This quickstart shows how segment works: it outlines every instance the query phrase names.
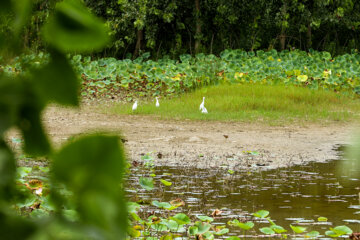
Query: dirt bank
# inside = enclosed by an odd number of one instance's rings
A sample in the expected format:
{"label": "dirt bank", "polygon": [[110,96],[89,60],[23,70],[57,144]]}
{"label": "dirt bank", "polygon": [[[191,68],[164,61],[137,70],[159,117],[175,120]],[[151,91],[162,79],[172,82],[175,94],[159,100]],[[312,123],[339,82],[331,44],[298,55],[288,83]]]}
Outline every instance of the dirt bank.
{"label": "dirt bank", "polygon": [[227,165],[232,168],[237,167],[261,166],[270,167],[279,167],[305,163],[311,161],[322,161],[337,158],[334,148],[337,144],[347,144],[354,127],[346,124],[333,124],[326,126],[317,125],[276,127],[259,124],[224,122],[161,120],[146,116],[138,116],[134,115],[126,116],[105,115],[93,112],[90,107],[84,107],[80,110],[61,108],[52,106],[47,109],[44,115],[44,123],[54,144],[58,146],[71,136],[85,132],[103,131],[103,130],[122,135],[128,140],[125,144],[129,158],[133,160],[139,160],[143,154],[151,152],[156,164],[205,167],[215,167],[223,165]]}

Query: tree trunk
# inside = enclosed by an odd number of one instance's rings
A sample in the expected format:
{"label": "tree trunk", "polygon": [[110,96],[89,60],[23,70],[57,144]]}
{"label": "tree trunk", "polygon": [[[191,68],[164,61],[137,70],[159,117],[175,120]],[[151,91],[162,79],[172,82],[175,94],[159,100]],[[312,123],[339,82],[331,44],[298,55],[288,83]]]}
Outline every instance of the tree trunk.
{"label": "tree trunk", "polygon": [[308,51],[311,47],[312,43],[312,31],[310,23],[308,24],[307,35],[307,49]]}
{"label": "tree trunk", "polygon": [[195,0],[195,20],[196,24],[195,35],[195,42],[194,49],[195,53],[198,53],[201,42],[200,35],[201,37],[201,28],[200,11],[200,0]]}
{"label": "tree trunk", "polygon": [[[285,49],[286,37],[286,28],[282,22],[281,25],[281,32],[279,37],[280,39],[280,44],[281,50],[284,50]],[[287,0],[283,0],[283,6],[281,11],[282,13],[282,17],[285,18],[285,17],[287,13]],[[286,19],[283,19],[284,22]]]}
{"label": "tree trunk", "polygon": [[137,32],[137,40],[133,56],[133,58],[139,57],[138,56],[141,49],[141,46],[143,38],[143,29],[138,29]]}

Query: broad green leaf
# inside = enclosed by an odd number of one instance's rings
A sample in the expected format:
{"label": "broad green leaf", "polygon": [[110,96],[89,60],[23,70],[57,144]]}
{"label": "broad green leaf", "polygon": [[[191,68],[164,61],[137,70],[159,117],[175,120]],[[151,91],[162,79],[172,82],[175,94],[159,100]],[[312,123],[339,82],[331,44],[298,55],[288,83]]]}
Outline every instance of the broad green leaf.
{"label": "broad green leaf", "polygon": [[212,240],[214,239],[214,234],[211,232],[206,232],[203,234],[201,235],[205,238],[203,239]]}
{"label": "broad green leaf", "polygon": [[334,228],[330,228],[330,230],[337,234],[339,236],[347,234],[352,234],[353,231],[348,227],[346,226],[337,226]]}
{"label": "broad green leaf", "polygon": [[154,188],[153,178],[140,177],[139,180],[139,182],[141,186],[142,187],[146,190],[150,191],[151,190]]}
{"label": "broad green leaf", "polygon": [[190,219],[186,214],[182,213],[179,213],[174,216],[169,218],[175,221],[179,224],[181,225],[186,224],[187,224],[191,223]]}
{"label": "broad green leaf", "polygon": [[28,176],[28,174],[32,172],[32,168],[30,167],[18,167],[16,170],[18,175],[20,178],[24,178],[24,177]]}
{"label": "broad green leaf", "polygon": [[172,184],[172,183],[163,179],[160,179],[161,183],[166,186],[171,186]]}
{"label": "broad green leaf", "polygon": [[325,235],[336,238],[337,237],[341,236],[341,234],[338,234],[330,230],[329,230],[325,232]]}
{"label": "broad green leaf", "polygon": [[273,226],[269,227],[277,233],[280,234],[288,231],[281,226],[277,225],[271,225]]}
{"label": "broad green leaf", "polygon": [[28,197],[23,200],[25,201],[17,202],[16,205],[18,208],[29,207],[33,205],[35,202],[36,204],[37,199],[36,196],[32,195],[29,195]]}
{"label": "broad green leaf", "polygon": [[291,229],[296,233],[299,234],[304,233],[302,232],[306,231],[306,228],[305,227],[295,226],[294,226],[290,224]]}
{"label": "broad green leaf", "polygon": [[245,223],[239,222],[237,225],[237,226],[245,230],[248,230],[254,227],[254,223],[249,221]]}
{"label": "broad green leaf", "polygon": [[127,202],[127,209],[129,213],[135,213],[140,209],[140,205],[138,203],[134,202]]}
{"label": "broad green leaf", "polygon": [[218,235],[223,235],[229,232],[229,229],[228,228],[225,228],[221,229],[222,230],[216,232],[215,230],[213,233],[213,234]]}
{"label": "broad green leaf", "polygon": [[327,222],[328,220],[328,218],[324,217],[318,217],[317,221],[318,220],[320,222]]}
{"label": "broad green leaf", "polygon": [[213,222],[215,220],[211,217],[205,216],[195,216],[202,221],[211,222]]}
{"label": "broad green leaf", "polygon": [[158,223],[156,224],[152,224],[151,227],[153,229],[157,231],[163,232],[161,231],[167,231],[168,229],[168,227],[167,226],[163,224]]}
{"label": "broad green leaf", "polygon": [[211,229],[211,224],[204,222],[196,221],[194,227],[195,225],[198,229],[198,234],[203,234],[208,231],[209,231],[210,227]]}
{"label": "broad green leaf", "polygon": [[189,235],[193,236],[197,234],[198,234],[198,227],[196,226],[190,226],[188,230]]}
{"label": "broad green leaf", "polygon": [[236,236],[233,236],[226,238],[226,240],[242,240],[238,237]]}
{"label": "broad green leaf", "polygon": [[88,52],[101,49],[103,47],[108,43],[109,39],[108,31],[103,22],[91,14],[79,0],[64,0],[64,1],[57,3],[54,14],[49,19],[43,29],[43,34],[45,39],[49,44],[62,51],[68,51],[80,53],[84,52]]}
{"label": "broad green leaf", "polygon": [[123,198],[123,194],[119,186],[122,184],[122,179],[125,162],[125,156],[118,137],[112,136],[91,135],[91,136],[82,137],[65,146],[53,156],[52,171],[52,178],[53,182],[63,184],[69,190],[73,192],[73,202],[81,220],[86,218],[86,222],[101,229],[114,238],[124,237],[126,230],[127,216],[126,207]]}
{"label": "broad green leaf", "polygon": [[253,213],[253,216],[261,218],[265,218],[269,215],[269,211],[265,210],[260,210],[255,213]]}
{"label": "broad green leaf", "polygon": [[156,200],[154,201],[152,201],[152,205],[153,205],[160,208],[169,209],[172,207],[173,207],[170,203],[166,202],[160,202]]}
{"label": "broad green leaf", "polygon": [[306,233],[305,237],[311,238],[315,238],[319,236],[321,234],[317,231],[312,231],[308,233]]}
{"label": "broad green leaf", "polygon": [[264,227],[259,229],[262,233],[270,235],[273,234],[275,234],[275,231],[269,227]]}

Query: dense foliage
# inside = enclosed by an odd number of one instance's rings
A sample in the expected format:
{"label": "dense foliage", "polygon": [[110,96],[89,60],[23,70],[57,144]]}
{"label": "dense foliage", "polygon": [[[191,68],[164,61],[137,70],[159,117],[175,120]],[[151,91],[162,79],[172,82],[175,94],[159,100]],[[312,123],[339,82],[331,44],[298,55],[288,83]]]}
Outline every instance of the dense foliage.
{"label": "dense foliage", "polygon": [[[82,80],[82,95],[86,97],[107,97],[112,98],[118,96],[126,97],[126,100],[131,101],[133,97],[144,96],[173,95],[189,91],[202,86],[223,83],[253,83],[273,85],[280,84],[300,86],[312,89],[325,89],[346,94],[360,94],[360,56],[357,52],[342,55],[332,58],[330,53],[313,51],[307,52],[296,50],[278,52],[274,50],[268,51],[245,52],[240,50],[227,50],[222,52],[220,56],[199,54],[194,57],[187,54],[181,55],[179,60],[172,60],[168,58],[164,58],[157,61],[148,60],[150,54],[146,53],[134,60],[127,59],[119,60],[112,58],[105,58],[96,60],[78,55],[71,57],[71,63]],[[37,55],[26,55],[17,59],[10,65],[0,65],[1,70],[11,75],[15,73],[23,73],[29,65],[35,68],[49,61],[49,57],[41,53]]]}
{"label": "dense foliage", "polygon": [[[271,0],[243,0],[239,1],[211,0],[143,0],[134,1],[126,0],[83,0],[96,15],[104,19],[111,32],[112,40],[100,55],[104,57],[113,57],[122,58],[132,55],[136,57],[143,52],[151,52],[153,58],[157,59],[168,54],[172,59],[184,53],[193,54],[201,52],[207,54],[218,54],[225,49],[241,49],[248,51],[274,48],[278,50],[293,48],[304,50],[314,49],[323,51],[324,50],[336,55],[348,52],[359,45],[360,21],[360,0]],[[37,0],[34,6],[35,14],[29,19],[30,23],[25,29],[22,43],[32,49],[45,48],[41,43],[39,29],[53,9],[54,1]],[[9,33],[9,15],[1,21],[0,33]]]}

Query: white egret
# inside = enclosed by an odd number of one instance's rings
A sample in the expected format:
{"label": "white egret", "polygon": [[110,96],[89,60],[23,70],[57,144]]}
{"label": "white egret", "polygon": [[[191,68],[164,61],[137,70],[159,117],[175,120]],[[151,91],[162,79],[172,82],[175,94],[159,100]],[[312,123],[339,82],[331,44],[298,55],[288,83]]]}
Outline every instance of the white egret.
{"label": "white egret", "polygon": [[203,100],[201,104],[200,105],[199,110],[203,110],[204,106],[205,97],[203,97]]}
{"label": "white egret", "polygon": [[132,107],[133,112],[134,111],[137,109],[138,103],[137,105],[137,100],[136,100]]}
{"label": "white egret", "polygon": [[159,107],[160,105],[158,99],[158,97],[156,97],[156,107]]}
{"label": "white egret", "polygon": [[208,112],[206,108],[204,107],[206,106],[203,106],[202,111],[203,114],[207,114]]}

